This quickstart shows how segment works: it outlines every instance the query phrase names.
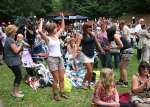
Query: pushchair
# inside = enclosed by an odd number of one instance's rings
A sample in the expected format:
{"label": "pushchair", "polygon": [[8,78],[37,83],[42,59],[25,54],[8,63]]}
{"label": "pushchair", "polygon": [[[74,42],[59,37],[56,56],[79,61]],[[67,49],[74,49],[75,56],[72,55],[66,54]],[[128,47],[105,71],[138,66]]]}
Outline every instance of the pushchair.
{"label": "pushchair", "polygon": [[26,83],[30,86],[35,90],[39,87],[44,87],[48,85],[51,86],[53,79],[53,78],[50,72],[49,71],[48,67],[47,62],[48,55],[46,50],[46,46],[42,44],[37,44],[39,45],[33,46],[33,48],[31,52],[32,59],[33,61],[36,65],[36,67],[34,67],[34,74],[35,72],[34,76],[29,76],[26,81]]}

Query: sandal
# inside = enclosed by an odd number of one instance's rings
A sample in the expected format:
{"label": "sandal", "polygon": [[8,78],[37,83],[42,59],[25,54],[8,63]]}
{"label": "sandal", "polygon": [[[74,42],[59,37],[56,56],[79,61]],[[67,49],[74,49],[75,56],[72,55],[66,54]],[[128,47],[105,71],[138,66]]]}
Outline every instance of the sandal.
{"label": "sandal", "polygon": [[24,91],[19,91],[19,94],[22,94],[23,92]]}
{"label": "sandal", "polygon": [[54,95],[53,99],[56,101],[61,101],[60,96],[59,98],[58,94],[54,93]]}
{"label": "sandal", "polygon": [[63,93],[62,92],[60,96],[63,98],[68,99],[70,98]]}
{"label": "sandal", "polygon": [[88,86],[84,86],[83,84],[82,88],[85,90],[89,89],[88,88]]}
{"label": "sandal", "polygon": [[11,94],[13,97],[22,98],[24,97],[24,94],[17,93],[13,94],[15,93],[11,93]]}
{"label": "sandal", "polygon": [[86,82],[82,84],[82,88],[85,90],[87,90],[89,85],[88,82]]}

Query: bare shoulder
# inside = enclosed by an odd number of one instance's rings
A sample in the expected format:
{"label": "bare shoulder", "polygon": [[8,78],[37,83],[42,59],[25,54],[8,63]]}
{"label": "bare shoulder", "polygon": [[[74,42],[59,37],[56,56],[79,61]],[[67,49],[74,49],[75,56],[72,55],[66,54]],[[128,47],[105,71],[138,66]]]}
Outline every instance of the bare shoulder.
{"label": "bare shoulder", "polygon": [[96,33],[95,32],[91,32],[92,36],[94,36],[95,38]]}
{"label": "bare shoulder", "polygon": [[100,82],[99,80],[96,84],[96,86],[97,88],[101,86],[102,86],[101,80]]}
{"label": "bare shoulder", "polygon": [[132,80],[137,80],[138,79],[137,75],[133,75],[132,78]]}
{"label": "bare shoulder", "polygon": [[114,38],[120,38],[122,36],[118,34],[116,34],[115,33]]}
{"label": "bare shoulder", "polygon": [[60,34],[58,31],[54,36],[55,38],[59,38]]}

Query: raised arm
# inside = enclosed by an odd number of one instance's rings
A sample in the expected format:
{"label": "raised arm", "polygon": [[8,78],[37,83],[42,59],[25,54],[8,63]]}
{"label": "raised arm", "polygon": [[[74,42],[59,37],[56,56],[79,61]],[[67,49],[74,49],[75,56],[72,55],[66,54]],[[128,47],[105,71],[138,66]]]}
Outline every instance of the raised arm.
{"label": "raised arm", "polygon": [[46,45],[49,41],[48,37],[44,34],[46,33],[43,33],[43,28],[42,30],[43,26],[44,19],[40,19],[40,23],[38,29],[39,35],[40,33],[41,37],[46,43]]}
{"label": "raised arm", "polygon": [[61,25],[59,31],[56,33],[58,37],[59,37],[62,32],[64,31],[65,27],[64,14],[62,13],[60,13],[61,19]]}

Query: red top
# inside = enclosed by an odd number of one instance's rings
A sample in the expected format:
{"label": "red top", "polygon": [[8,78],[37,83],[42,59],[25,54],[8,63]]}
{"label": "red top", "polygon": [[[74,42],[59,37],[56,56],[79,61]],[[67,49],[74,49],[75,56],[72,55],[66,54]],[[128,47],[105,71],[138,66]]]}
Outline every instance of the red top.
{"label": "red top", "polygon": [[100,83],[96,90],[94,94],[94,98],[98,99],[105,102],[110,102],[108,103],[113,102],[115,101],[115,94],[116,86],[114,85],[112,85],[112,94],[108,96],[107,94],[106,96],[106,91],[102,84]]}

